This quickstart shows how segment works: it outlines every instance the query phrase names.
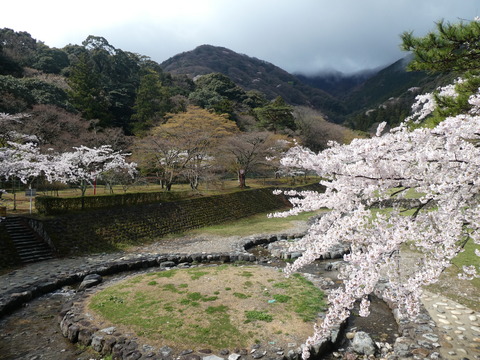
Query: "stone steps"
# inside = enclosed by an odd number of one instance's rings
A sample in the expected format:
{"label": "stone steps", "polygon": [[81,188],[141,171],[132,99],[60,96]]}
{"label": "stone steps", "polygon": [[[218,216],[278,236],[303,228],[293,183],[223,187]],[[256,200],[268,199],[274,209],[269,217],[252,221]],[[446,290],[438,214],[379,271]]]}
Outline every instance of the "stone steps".
{"label": "stone steps", "polygon": [[25,220],[19,217],[7,217],[5,226],[21,260],[22,263],[29,263],[41,261],[53,258],[53,253],[51,248],[44,242],[37,235],[30,227]]}

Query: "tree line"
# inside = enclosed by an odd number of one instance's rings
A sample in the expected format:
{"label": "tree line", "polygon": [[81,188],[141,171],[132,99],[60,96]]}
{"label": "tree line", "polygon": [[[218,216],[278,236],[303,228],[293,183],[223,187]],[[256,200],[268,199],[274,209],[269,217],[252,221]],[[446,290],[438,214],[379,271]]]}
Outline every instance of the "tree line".
{"label": "tree line", "polygon": [[349,141],[355,134],[340,126],[326,122],[321,114],[311,109],[293,107],[279,97],[270,101],[259,91],[245,91],[225,75],[214,73],[191,79],[185,76],[174,76],[163,71],[160,65],[148,57],[115,48],[104,37],[90,36],[80,45],[66,45],[63,49],[51,48],[32,38],[27,32],[17,32],[6,28],[0,30],[0,112],[8,114],[23,114],[21,121],[11,121],[1,129],[2,146],[6,146],[10,134],[17,132],[35,136],[40,149],[53,148],[63,152],[74,146],[86,146],[95,147],[107,145],[118,151],[130,151],[140,167],[140,175],[157,176],[168,190],[177,180],[188,181],[193,189],[197,189],[199,179],[233,172],[242,180],[244,175],[253,171],[274,173],[278,164],[267,165],[265,158],[277,158],[288,143],[294,140],[316,150],[324,148],[328,140]]}

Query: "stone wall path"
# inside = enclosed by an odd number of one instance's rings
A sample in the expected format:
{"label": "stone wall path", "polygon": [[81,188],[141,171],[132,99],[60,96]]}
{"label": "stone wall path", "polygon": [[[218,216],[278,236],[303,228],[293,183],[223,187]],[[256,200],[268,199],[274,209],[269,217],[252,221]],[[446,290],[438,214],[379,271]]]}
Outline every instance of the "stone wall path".
{"label": "stone wall path", "polygon": [[473,359],[480,359],[480,314],[464,306],[441,295],[432,293],[425,291],[422,297],[422,302],[431,317],[437,326],[440,337],[437,342],[441,345],[440,352],[444,359],[454,360]]}

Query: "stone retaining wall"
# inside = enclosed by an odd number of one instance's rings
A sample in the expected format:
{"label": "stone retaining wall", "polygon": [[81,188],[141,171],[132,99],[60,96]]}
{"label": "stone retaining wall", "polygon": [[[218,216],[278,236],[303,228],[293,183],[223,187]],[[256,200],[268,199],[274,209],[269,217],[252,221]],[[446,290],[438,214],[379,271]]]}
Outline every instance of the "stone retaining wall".
{"label": "stone retaining wall", "polygon": [[[174,202],[167,202],[67,214],[41,221],[44,230],[49,236],[58,255],[63,256],[78,254],[118,250],[119,245],[126,244],[139,244],[146,240],[160,237],[167,234],[180,232],[233,220],[263,212],[276,211],[291,205],[286,196],[273,194],[274,188],[263,188],[232,193],[224,195],[212,196]],[[321,185],[315,184],[298,189],[318,190],[322,191]]]}

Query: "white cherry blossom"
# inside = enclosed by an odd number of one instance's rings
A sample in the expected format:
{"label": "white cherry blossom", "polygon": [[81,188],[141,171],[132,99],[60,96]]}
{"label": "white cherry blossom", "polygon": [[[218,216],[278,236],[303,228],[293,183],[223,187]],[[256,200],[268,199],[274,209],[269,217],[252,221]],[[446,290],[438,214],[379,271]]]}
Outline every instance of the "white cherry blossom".
{"label": "white cherry blossom", "polygon": [[[480,176],[480,123],[478,93],[470,99],[474,111],[446,119],[433,129],[421,128],[410,130],[404,123],[388,133],[368,139],[356,139],[348,145],[337,144],[317,154],[303,147],[292,148],[281,163],[288,168],[299,168],[314,171],[323,179],[320,183],[326,187],[325,192],[286,192],[291,198],[293,209],[273,216],[285,216],[325,208],[330,209],[312,225],[306,236],[293,246],[297,249],[306,249],[302,257],[285,269],[289,274],[312,262],[336,243],[348,244],[351,252],[344,256],[345,266],[340,272],[343,285],[329,295],[330,306],[323,323],[315,328],[315,334],[306,341],[308,345],[328,337],[332,329],[347,318],[356,301],[361,301],[361,315],[368,315],[368,294],[376,293],[395,304],[402,316],[413,317],[419,312],[419,300],[424,286],[436,282],[443,270],[451,264],[451,260],[461,251],[466,239],[471,238],[476,244],[480,244],[480,210],[479,204]],[[418,97],[414,108],[415,114],[407,121],[423,119],[435,109],[434,97],[430,94]],[[420,257],[413,267],[402,267],[400,255],[402,247],[412,247]],[[470,279],[479,276],[479,266],[464,267],[463,277]],[[414,189],[419,195],[419,199],[408,199],[408,189]],[[445,87],[442,91],[444,95],[452,96],[453,87]],[[386,282],[388,287],[376,286]],[[304,357],[308,357],[308,350],[304,350]],[[405,212],[405,207],[411,207],[410,212]]]}

